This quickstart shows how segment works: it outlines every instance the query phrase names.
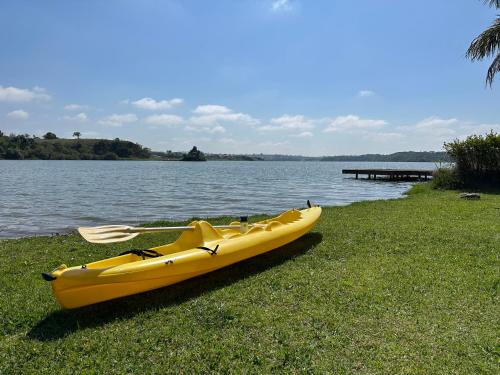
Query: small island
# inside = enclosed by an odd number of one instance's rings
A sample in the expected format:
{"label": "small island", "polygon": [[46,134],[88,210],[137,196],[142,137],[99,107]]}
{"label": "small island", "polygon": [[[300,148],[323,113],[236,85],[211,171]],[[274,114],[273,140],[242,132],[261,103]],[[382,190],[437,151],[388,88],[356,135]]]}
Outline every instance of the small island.
{"label": "small island", "polygon": [[199,150],[196,146],[193,146],[193,147],[188,153],[183,155],[181,161],[207,161],[207,159],[204,154],[204,153]]}

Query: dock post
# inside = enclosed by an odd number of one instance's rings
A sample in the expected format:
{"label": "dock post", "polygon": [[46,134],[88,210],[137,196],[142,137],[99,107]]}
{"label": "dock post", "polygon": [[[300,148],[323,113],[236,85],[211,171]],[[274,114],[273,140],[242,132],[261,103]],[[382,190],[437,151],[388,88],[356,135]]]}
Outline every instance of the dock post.
{"label": "dock post", "polygon": [[358,179],[358,173],[356,173],[356,177],[354,178]]}
{"label": "dock post", "polygon": [[376,180],[376,174],[374,174],[374,180]]}

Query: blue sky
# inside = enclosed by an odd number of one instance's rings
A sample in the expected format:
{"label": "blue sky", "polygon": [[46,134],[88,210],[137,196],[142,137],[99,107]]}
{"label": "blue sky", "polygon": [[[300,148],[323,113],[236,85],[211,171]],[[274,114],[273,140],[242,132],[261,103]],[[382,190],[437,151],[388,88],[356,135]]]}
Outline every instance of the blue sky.
{"label": "blue sky", "polygon": [[494,20],[495,12],[477,0],[424,0],[417,2],[390,0],[316,0],[237,0],[198,1],[162,0],[41,1],[3,0],[0,4],[0,131],[37,134],[53,131],[61,137],[70,137],[75,130],[86,136],[131,139],[156,150],[185,150],[195,145],[208,152],[247,153],[286,153],[312,155],[383,153],[407,150],[440,150],[444,141],[474,133],[484,133],[490,129],[500,132],[500,81],[490,89],[485,87],[484,80],[488,62],[474,64],[464,59],[464,54],[471,40]]}

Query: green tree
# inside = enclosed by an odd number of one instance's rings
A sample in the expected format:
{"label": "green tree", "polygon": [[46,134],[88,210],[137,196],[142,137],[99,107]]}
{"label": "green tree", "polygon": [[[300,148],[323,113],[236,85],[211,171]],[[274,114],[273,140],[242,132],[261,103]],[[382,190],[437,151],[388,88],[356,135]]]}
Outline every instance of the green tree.
{"label": "green tree", "polygon": [[8,148],[6,152],[5,153],[5,159],[15,160],[22,159],[22,155],[21,154],[17,149],[13,148]]}
{"label": "green tree", "polygon": [[199,150],[198,150],[196,146],[193,146],[193,147],[188,153],[183,155],[182,160],[183,161],[205,161],[207,160],[204,154]]}
{"label": "green tree", "polygon": [[118,158],[118,157],[115,153],[111,152],[107,152],[104,156],[103,159],[106,160],[117,160]]}
{"label": "green tree", "polygon": [[76,137],[79,141],[81,134],[81,133],[77,131],[73,133],[73,137]]}
{"label": "green tree", "polygon": [[[500,70],[500,16],[497,16],[496,20],[492,24],[492,25],[475,38],[471,44],[466,54],[467,57],[473,61],[479,60],[483,60],[484,58],[493,57],[493,61],[490,66],[487,72],[486,81],[487,84],[492,85],[495,76]],[[485,4],[500,10],[500,0],[483,0]]]}
{"label": "green tree", "polygon": [[48,132],[42,137],[47,140],[57,139],[57,138],[56,134],[55,134],[51,132]]}

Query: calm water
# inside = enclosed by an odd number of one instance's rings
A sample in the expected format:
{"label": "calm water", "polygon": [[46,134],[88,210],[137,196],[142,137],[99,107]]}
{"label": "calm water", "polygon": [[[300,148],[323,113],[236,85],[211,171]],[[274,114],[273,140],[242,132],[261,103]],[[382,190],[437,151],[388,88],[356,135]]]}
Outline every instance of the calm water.
{"label": "calm water", "polygon": [[399,197],[411,185],[407,183],[377,182],[354,179],[341,174],[341,168],[417,168],[434,169],[434,163],[303,162],[209,162],[205,163],[128,161],[124,162],[102,161],[14,161],[0,160],[0,238],[6,238],[41,234],[62,233],[79,226],[128,223],[132,224],[160,219],[186,219],[194,216],[241,215],[264,213],[273,214],[294,207],[304,207],[307,199],[322,205],[343,205],[356,201]]}

